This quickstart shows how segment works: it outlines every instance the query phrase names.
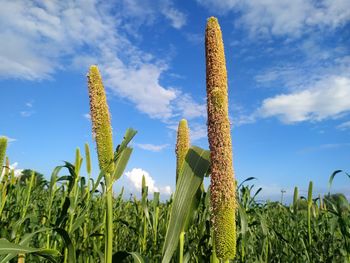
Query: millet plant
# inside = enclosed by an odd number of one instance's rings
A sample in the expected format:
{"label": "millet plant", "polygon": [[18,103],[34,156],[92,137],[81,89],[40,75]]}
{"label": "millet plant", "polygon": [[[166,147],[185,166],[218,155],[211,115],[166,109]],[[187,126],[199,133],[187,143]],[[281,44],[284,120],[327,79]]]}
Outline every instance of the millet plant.
{"label": "millet plant", "polygon": [[211,215],[215,238],[215,244],[217,257],[223,260],[234,259],[236,251],[236,226],[235,219],[236,205],[235,186],[232,159],[232,147],[230,129],[230,123],[228,113],[228,91],[226,65],[221,30],[217,19],[211,16],[207,22],[205,37],[206,69],[207,110],[208,116],[208,137],[210,150],[211,170],[211,197],[212,215]]}

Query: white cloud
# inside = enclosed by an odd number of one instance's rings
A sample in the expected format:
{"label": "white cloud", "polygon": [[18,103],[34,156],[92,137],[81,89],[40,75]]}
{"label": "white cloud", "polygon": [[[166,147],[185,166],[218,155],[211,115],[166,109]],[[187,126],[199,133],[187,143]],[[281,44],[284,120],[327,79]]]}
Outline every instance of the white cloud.
{"label": "white cloud", "polygon": [[[278,65],[267,68],[255,76],[255,80],[258,86],[277,88],[281,88],[294,91],[303,90],[308,86],[312,86],[320,80],[324,80],[333,75],[346,77],[350,77],[349,71],[350,67],[350,56],[347,55],[347,51],[342,50],[344,47],[339,46],[332,51],[323,48],[318,44],[314,42],[318,39],[311,41],[306,41],[308,44],[303,43],[298,49],[297,54],[302,56],[302,59],[296,62],[279,62]],[[283,53],[285,54],[292,51],[288,47]]]}
{"label": "white cloud", "polygon": [[[186,15],[175,8],[172,1],[142,2],[135,0],[126,0],[116,3],[113,9],[108,3],[101,3],[96,0],[78,0],[73,2],[61,1],[38,2],[34,1],[0,1],[1,5],[0,16],[0,38],[7,40],[0,43],[0,78],[17,78],[29,80],[37,80],[50,78],[58,70],[65,70],[73,68],[86,68],[91,64],[99,64],[106,86],[116,94],[133,102],[138,110],[145,113],[151,117],[166,120],[175,115],[173,102],[181,92],[171,87],[166,87],[160,83],[161,74],[167,69],[167,65],[162,59],[158,59],[151,54],[143,51],[133,42],[133,37],[138,38],[138,27],[148,21],[151,25],[159,16],[158,10],[162,10],[162,15],[168,19],[173,27],[180,28],[186,23]],[[33,113],[29,111],[22,111],[21,116],[28,116]]]}
{"label": "white cloud", "polygon": [[337,129],[342,130],[346,130],[350,129],[350,121],[345,121],[347,122],[344,122],[338,125],[337,128]]}
{"label": "white cloud", "polygon": [[337,76],[327,76],[326,78],[316,82],[313,86],[305,88],[304,90],[280,95],[265,99],[260,107],[255,114],[255,116],[264,118],[271,117],[277,117],[285,123],[293,123],[305,121],[319,121],[330,118],[335,118],[340,117],[350,111],[350,78]]}
{"label": "white cloud", "polygon": [[102,67],[103,72],[105,72],[107,85],[118,95],[127,98],[136,104],[137,109],[145,113],[154,118],[165,119],[172,117],[171,101],[176,98],[176,91],[172,89],[166,89],[159,84],[159,79],[163,69],[151,64],[142,64],[136,67],[126,67],[118,61],[116,61],[106,64],[108,65]]}
{"label": "white cloud", "polygon": [[150,151],[154,152],[158,152],[161,151],[169,146],[169,144],[156,145],[152,144],[137,144],[135,145],[141,149]]}
{"label": "white cloud", "polygon": [[207,127],[206,125],[196,124],[192,124],[190,130],[190,135],[191,141],[194,141],[202,139],[207,138]]}
{"label": "white cloud", "polygon": [[32,102],[28,102],[26,103],[25,104],[25,108],[27,108],[27,109],[20,112],[20,115],[23,117],[29,117],[35,113],[35,111],[31,108],[33,108],[33,104]]}
{"label": "white cloud", "polygon": [[128,23],[127,26],[131,31],[135,31],[135,29],[143,24],[149,25],[154,24],[160,14],[168,20],[175,29],[180,29],[186,24],[187,20],[187,16],[182,12],[174,6],[173,1],[169,0],[122,0],[121,6],[122,10],[121,15],[123,15],[129,19],[133,19],[134,24]]}
{"label": "white cloud", "polygon": [[155,180],[152,178],[148,172],[140,168],[133,168],[132,170],[125,173],[127,179],[132,188],[137,191],[140,192],[142,188],[142,178],[144,175],[146,182],[147,187],[148,185],[148,189],[149,193],[159,192],[162,194],[170,195],[172,193],[171,188],[170,186],[166,186],[162,187],[160,186],[156,186]]}
{"label": "white cloud", "polygon": [[185,36],[187,40],[191,43],[195,45],[202,45],[204,42],[204,38],[203,34],[189,33],[185,33]]}
{"label": "white cloud", "polygon": [[231,112],[229,116],[231,127],[237,127],[245,124],[254,123],[256,120],[256,116],[253,115],[255,114],[248,114],[246,108],[236,102],[237,103],[232,104],[231,108]]}
{"label": "white cloud", "polygon": [[283,0],[278,1],[270,0],[253,0],[249,1],[237,0],[224,0],[220,1],[210,0],[196,0],[201,4],[211,10],[215,10],[220,13],[226,13],[231,11],[240,13],[239,23],[248,28],[252,35],[270,34],[277,35],[285,35],[293,37],[297,37],[315,28],[329,28],[333,29],[343,25],[350,20],[350,2],[346,0],[323,0],[319,1],[307,0],[293,0],[295,1]]}
{"label": "white cloud", "polygon": [[187,18],[185,14],[181,12],[172,6],[171,2],[167,1],[164,3],[166,3],[161,12],[166,18],[170,20],[173,27],[177,29],[181,29],[186,23]]}
{"label": "white cloud", "polygon": [[21,111],[20,114],[22,117],[29,117],[34,114],[34,111]]}
{"label": "white cloud", "polygon": [[180,112],[181,116],[187,119],[191,119],[195,118],[200,117],[206,118],[207,113],[206,104],[204,103],[202,104],[196,103],[190,95],[185,93],[180,93],[182,94],[178,94],[177,99],[174,103],[175,104],[175,108]]}
{"label": "white cloud", "polygon": [[240,125],[249,123],[253,123],[260,118],[276,117],[288,124],[305,121],[319,121],[346,116],[350,110],[349,105],[350,57],[345,55],[344,51],[333,52],[329,52],[321,48],[313,41],[307,45],[310,55],[304,47],[301,50],[306,56],[305,60],[292,63],[289,62],[265,69],[262,73],[256,75],[255,80],[258,87],[270,88],[270,91],[279,90],[278,94],[262,100],[260,107],[251,114],[248,113],[246,108],[239,107],[233,110],[234,125]]}

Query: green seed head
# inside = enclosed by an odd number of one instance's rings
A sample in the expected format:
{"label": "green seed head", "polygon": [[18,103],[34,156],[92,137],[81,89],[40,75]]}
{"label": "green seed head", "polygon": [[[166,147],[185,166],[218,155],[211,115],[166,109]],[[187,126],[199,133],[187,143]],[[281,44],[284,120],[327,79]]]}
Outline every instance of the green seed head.
{"label": "green seed head", "polygon": [[294,212],[296,212],[298,204],[298,197],[299,199],[298,192],[298,187],[295,187],[294,189],[293,202],[293,206]]}
{"label": "green seed head", "polygon": [[308,193],[308,206],[312,207],[310,206],[312,206],[312,196],[313,186],[313,182],[311,181],[309,182]]}
{"label": "green seed head", "polygon": [[188,125],[186,119],[182,119],[179,123],[178,128],[177,135],[176,150],[175,148],[176,158],[176,183],[179,179],[179,175],[182,165],[184,164],[186,155],[190,147],[190,141],[189,130]]}
{"label": "green seed head", "polygon": [[111,173],[113,169],[113,164],[112,160],[114,156],[112,137],[112,133],[110,117],[108,106],[106,99],[105,91],[103,86],[102,79],[97,66],[94,65],[90,67],[88,75],[88,83],[90,103],[90,111],[92,123],[93,136],[96,141],[98,157],[100,169],[105,171]]}
{"label": "green seed head", "polygon": [[7,138],[5,137],[0,137],[0,176],[1,178],[3,167],[6,151],[7,145]]}
{"label": "green seed head", "polygon": [[7,178],[9,176],[10,172],[10,162],[8,156],[6,156],[5,165],[5,177]]}
{"label": "green seed head", "polygon": [[91,166],[90,151],[88,143],[85,143],[85,151],[86,165],[86,169],[88,174],[91,174]]}
{"label": "green seed head", "polygon": [[207,101],[208,123],[208,137],[211,156],[211,193],[212,221],[214,229],[215,242],[217,257],[223,260],[234,259],[236,252],[236,229],[235,220],[236,202],[234,176],[232,160],[232,148],[228,110],[227,76],[225,58],[221,30],[217,19],[212,17],[207,20],[205,39],[206,63],[206,79]]}

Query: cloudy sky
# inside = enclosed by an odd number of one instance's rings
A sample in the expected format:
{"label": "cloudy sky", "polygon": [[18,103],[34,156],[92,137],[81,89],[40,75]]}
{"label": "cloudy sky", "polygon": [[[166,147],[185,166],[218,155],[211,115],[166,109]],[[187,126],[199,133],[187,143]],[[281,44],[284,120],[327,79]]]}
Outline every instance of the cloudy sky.
{"label": "cloudy sky", "polygon": [[[126,128],[131,127],[139,131],[133,142],[134,152],[125,174],[117,186],[124,185],[131,192],[138,191],[142,174],[144,173],[152,191],[159,191],[165,196],[175,189],[175,159],[174,150],[177,122],[185,117],[190,123],[192,144],[207,148],[206,128],[204,35],[206,18],[217,15],[223,32],[229,82],[229,104],[232,129],[234,168],[238,182],[252,176],[259,178],[253,183],[264,188],[261,198],[279,198],[282,188],[291,196],[294,185],[299,186],[304,196],[309,181],[313,180],[317,192],[326,192],[328,179],[333,171],[339,169],[350,170],[350,1],[346,0],[278,0],[220,0],[174,1],[170,0],[56,1],[0,0],[0,87],[1,95],[0,134],[11,139],[7,154],[18,169],[29,168],[36,169],[49,177],[52,170],[64,160],[73,161],[76,147],[83,148],[85,141],[93,147],[86,80],[87,68],[92,64],[98,64],[103,77],[111,112],[115,146],[120,141]],[[344,174],[336,178],[333,191],[349,192],[349,181]],[[96,158],[94,154],[94,173],[98,172]]]}

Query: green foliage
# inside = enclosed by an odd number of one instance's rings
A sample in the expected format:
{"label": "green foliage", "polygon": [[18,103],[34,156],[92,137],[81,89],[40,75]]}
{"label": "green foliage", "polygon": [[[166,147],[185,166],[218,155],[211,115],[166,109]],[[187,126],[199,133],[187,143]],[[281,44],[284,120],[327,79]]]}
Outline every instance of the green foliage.
{"label": "green foliage", "polygon": [[[67,162],[53,170],[49,184],[30,184],[30,177],[25,185],[18,180],[6,182],[6,197],[0,219],[0,251],[0,262],[17,262],[17,255],[24,253],[26,262],[65,262],[83,262],[91,263],[104,261],[106,207],[105,203],[106,187],[102,174],[97,188],[94,181],[89,187],[81,169],[81,156],[77,154],[74,164]],[[255,178],[249,178],[237,187],[237,256],[232,262],[349,262],[350,252],[350,212],[348,200],[341,194],[332,194],[324,196],[324,208],[320,208],[320,202],[312,197],[311,190],[308,200],[298,196],[289,207],[278,202],[257,202],[260,190],[254,191],[253,185],[245,185]],[[153,198],[149,199],[147,184],[144,180],[140,199],[123,197],[123,192],[113,196],[112,204],[113,238],[113,260],[122,260],[112,262],[163,262],[163,252],[169,247],[178,246],[179,234],[183,229],[183,224],[186,214],[190,214],[191,221],[183,238],[183,262],[220,262],[215,256],[212,227],[210,217],[210,191],[204,191],[197,197],[196,190],[202,181],[207,165],[202,164],[196,168],[193,164],[194,156],[184,167],[182,173],[188,173],[178,181],[178,192],[167,201],[161,201],[159,193],[154,193]],[[172,247],[167,262],[178,262],[178,255]],[[186,193],[198,199],[197,205],[193,208]],[[192,148],[197,154],[200,149]],[[308,242],[310,233],[312,242]],[[203,169],[198,174],[197,168]],[[4,194],[2,189],[0,196]]]}
{"label": "green foliage", "polygon": [[34,183],[35,185],[40,184],[46,184],[47,182],[45,178],[44,179],[44,175],[36,171],[32,171],[31,169],[25,169],[21,172],[20,176],[20,180],[19,178],[21,184],[25,184],[29,181],[31,177],[33,172],[34,172]]}

